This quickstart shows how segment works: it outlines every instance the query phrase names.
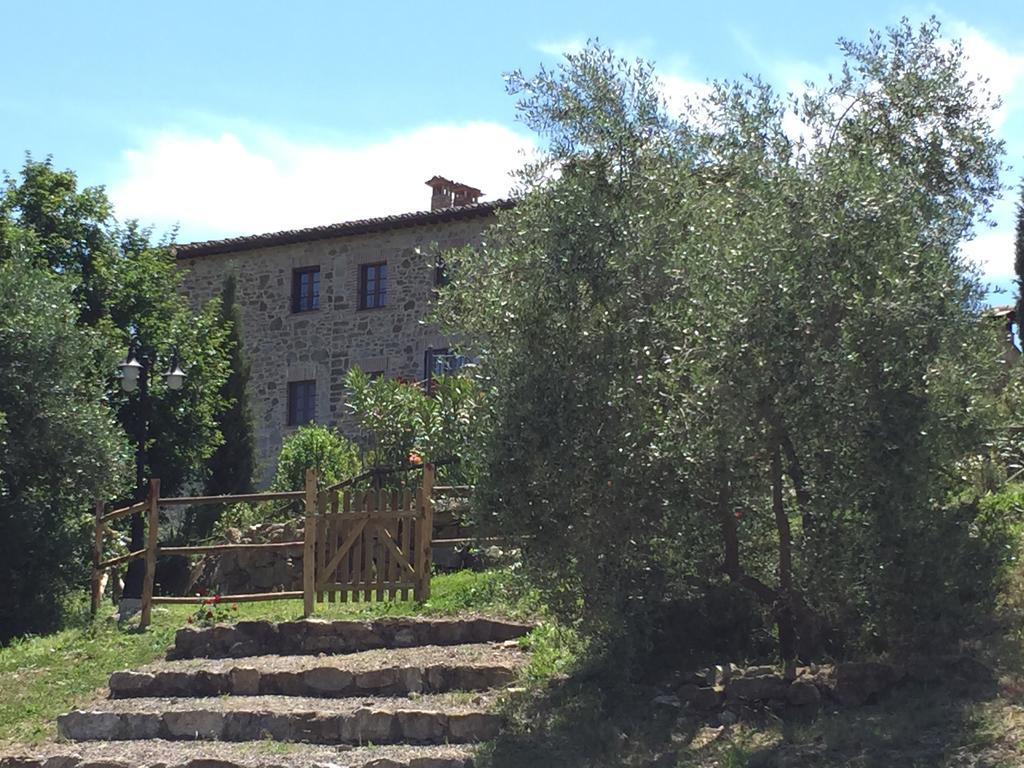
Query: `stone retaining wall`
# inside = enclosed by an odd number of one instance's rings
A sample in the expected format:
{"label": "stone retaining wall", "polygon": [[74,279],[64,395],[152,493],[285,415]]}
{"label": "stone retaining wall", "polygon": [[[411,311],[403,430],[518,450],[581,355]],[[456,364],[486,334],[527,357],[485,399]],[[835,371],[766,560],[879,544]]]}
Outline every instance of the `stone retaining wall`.
{"label": "stone retaining wall", "polygon": [[498,642],[518,638],[533,630],[530,624],[481,618],[468,619],[380,619],[369,621],[340,620],[328,621],[309,619],[291,622],[245,621],[202,629],[184,628],[177,631],[174,645],[167,653],[167,659],[200,658],[224,658],[265,655],[288,655],[318,653],[345,653],[382,648],[398,648],[429,645],[453,645],[486,642]]}
{"label": "stone retaining wall", "polygon": [[950,656],[918,661],[903,665],[873,661],[840,663],[796,668],[789,676],[768,665],[743,669],[727,665],[709,668],[689,676],[681,683],[668,688],[653,700],[657,705],[715,715],[723,725],[734,722],[749,709],[767,709],[792,716],[813,716],[825,704],[849,707],[869,704],[906,682],[957,682],[963,687],[974,690],[992,688],[996,682],[992,671],[971,657]]}

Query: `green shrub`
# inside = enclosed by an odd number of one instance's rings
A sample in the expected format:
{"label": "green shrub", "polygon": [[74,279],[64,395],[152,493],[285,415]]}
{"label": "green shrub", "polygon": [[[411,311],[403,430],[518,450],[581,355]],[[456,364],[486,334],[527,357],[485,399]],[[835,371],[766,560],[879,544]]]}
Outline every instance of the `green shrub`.
{"label": "green shrub", "polygon": [[[980,289],[957,249],[1000,186],[1001,147],[987,121],[987,100],[963,74],[962,49],[941,39],[935,20],[915,28],[905,21],[860,43],[843,40],[844,74],[812,87],[793,105],[760,80],[715,84],[694,108],[668,114],[651,66],[622,60],[595,44],[531,78],[515,73],[509,81],[524,120],[546,143],[544,156],[520,171],[517,205],[499,215],[484,244],[445,255],[452,281],[439,293],[437,322],[446,332],[481,352],[479,378],[486,383],[477,516],[497,535],[522,540],[523,566],[561,619],[615,652],[622,665],[644,656],[662,612],[661,595],[693,621],[730,616],[720,629],[734,636],[698,638],[710,650],[742,652],[765,614],[782,658],[816,658],[836,646],[881,651],[954,640],[991,601],[1005,547],[1002,521],[975,505],[947,506],[961,458],[984,451],[998,418],[992,403],[998,341],[978,317]],[[736,589],[747,594],[725,605],[743,616],[717,613],[718,597]],[[810,129],[796,142],[786,126],[793,114]],[[999,478],[985,470],[982,488]]]}
{"label": "green shrub", "polygon": [[88,581],[91,512],[95,498],[108,498],[125,489],[129,454],[123,435],[103,401],[103,379],[94,367],[99,360],[113,365],[98,333],[77,325],[77,308],[71,298],[70,286],[57,277],[16,260],[0,261],[0,585],[0,643],[22,634],[47,632],[58,628],[67,594]]}
{"label": "green shrub", "polygon": [[356,367],[346,374],[345,383],[349,391],[347,402],[370,440],[370,450],[367,454],[367,464],[388,467],[402,467],[422,461],[439,463],[439,477],[449,484],[472,484],[476,475],[476,454],[481,425],[480,419],[482,395],[475,381],[466,375],[443,375],[433,378],[431,394],[427,394],[419,384],[386,378],[372,378]]}
{"label": "green shrub", "polygon": [[332,485],[360,474],[361,466],[358,447],[334,430],[320,425],[310,424],[299,428],[285,440],[278,458],[278,464],[272,488],[281,491],[301,490],[304,486],[306,469],[313,468],[318,471],[320,488]]}

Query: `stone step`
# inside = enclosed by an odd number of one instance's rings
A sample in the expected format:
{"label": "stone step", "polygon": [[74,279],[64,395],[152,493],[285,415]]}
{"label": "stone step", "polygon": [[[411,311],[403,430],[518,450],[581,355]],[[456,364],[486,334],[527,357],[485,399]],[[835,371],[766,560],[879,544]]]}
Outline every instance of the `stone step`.
{"label": "stone step", "polygon": [[331,699],[284,696],[228,696],[213,698],[144,698],[116,699],[99,702],[94,709],[72,711],[58,718],[58,731],[63,738],[75,741],[111,741],[153,739],[194,740],[307,742],[317,744],[426,744],[471,743],[495,737],[501,725],[500,716],[489,712],[496,694],[440,694],[401,698],[361,698]]}
{"label": "stone step", "polygon": [[342,655],[262,656],[234,659],[197,659],[157,662],[135,670],[116,672],[108,679],[112,698],[144,697],[202,697],[225,695],[279,695],[312,697],[385,696],[456,691],[480,691],[504,686],[512,682],[528,657],[514,640],[505,643],[382,649]]}
{"label": "stone step", "polygon": [[54,744],[7,748],[0,752],[0,768],[472,768],[472,754],[467,748],[446,745],[416,746],[403,745],[358,747],[257,742],[225,743],[154,740],[127,742],[90,742]]}
{"label": "stone step", "polygon": [[505,641],[520,637],[532,630],[532,625],[519,622],[480,618],[430,619],[380,618],[371,620],[328,620],[308,619],[276,623],[268,621],[244,621],[207,628],[188,627],[177,631],[174,644],[167,654],[168,659],[245,657],[249,656],[330,653],[348,653],[381,648],[399,648],[432,645],[451,645]]}

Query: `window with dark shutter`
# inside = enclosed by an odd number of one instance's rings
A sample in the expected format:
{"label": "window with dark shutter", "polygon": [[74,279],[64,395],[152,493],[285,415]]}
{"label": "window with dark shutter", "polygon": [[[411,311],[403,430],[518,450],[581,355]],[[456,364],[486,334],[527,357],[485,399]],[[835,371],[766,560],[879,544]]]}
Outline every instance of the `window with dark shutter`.
{"label": "window with dark shutter", "polygon": [[319,305],[320,281],[320,270],[319,266],[297,269],[293,271],[292,298],[292,311],[296,313],[318,309]]}
{"label": "window with dark shutter", "polygon": [[442,257],[437,257],[435,265],[434,278],[434,287],[443,287],[448,285],[450,281],[446,263]]}
{"label": "window with dark shutter", "polygon": [[296,426],[307,424],[315,420],[316,406],[316,381],[311,380],[307,381],[288,382],[288,418],[287,425]]}
{"label": "window with dark shutter", "polygon": [[387,265],[385,261],[380,263],[360,265],[359,296],[359,309],[367,309],[377,308],[386,306],[387,286]]}
{"label": "window with dark shutter", "polygon": [[439,349],[428,349],[425,353],[424,379],[427,393],[432,393],[434,389],[434,377],[452,373],[462,368],[468,362],[464,356],[452,353],[448,347]]}

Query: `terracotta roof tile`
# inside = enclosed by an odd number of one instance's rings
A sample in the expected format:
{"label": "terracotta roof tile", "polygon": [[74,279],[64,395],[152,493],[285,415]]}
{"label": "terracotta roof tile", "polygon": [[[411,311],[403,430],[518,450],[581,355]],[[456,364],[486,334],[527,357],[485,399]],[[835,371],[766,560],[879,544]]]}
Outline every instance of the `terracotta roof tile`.
{"label": "terracotta roof tile", "polygon": [[498,210],[511,208],[515,201],[508,199],[494,201],[430,211],[423,211],[350,221],[308,228],[173,245],[171,249],[178,259],[182,259],[331,238],[364,234],[415,226],[470,219],[490,215]]}

